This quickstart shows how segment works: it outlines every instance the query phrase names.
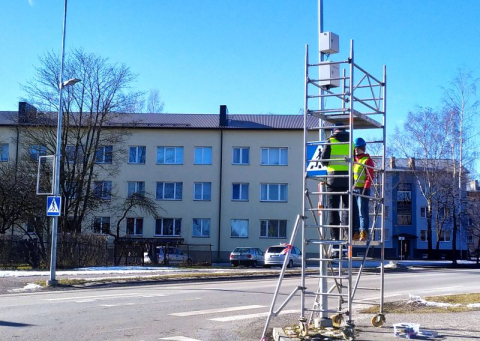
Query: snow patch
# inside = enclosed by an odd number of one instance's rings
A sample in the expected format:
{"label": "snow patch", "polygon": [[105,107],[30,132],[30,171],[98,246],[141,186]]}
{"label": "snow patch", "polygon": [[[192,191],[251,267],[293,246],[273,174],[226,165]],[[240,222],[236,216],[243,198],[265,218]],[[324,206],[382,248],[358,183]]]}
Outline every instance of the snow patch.
{"label": "snow patch", "polygon": [[28,283],[27,285],[22,288],[9,290],[9,292],[21,292],[30,291],[34,291],[42,289],[42,286],[39,285],[34,283]]}

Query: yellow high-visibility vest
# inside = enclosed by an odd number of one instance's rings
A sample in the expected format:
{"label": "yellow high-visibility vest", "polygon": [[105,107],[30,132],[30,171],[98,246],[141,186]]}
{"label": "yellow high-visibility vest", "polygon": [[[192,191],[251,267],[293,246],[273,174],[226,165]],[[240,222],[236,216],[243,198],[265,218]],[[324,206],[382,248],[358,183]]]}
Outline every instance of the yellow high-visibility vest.
{"label": "yellow high-visibility vest", "polygon": [[339,161],[332,161],[334,160],[329,161],[327,168],[327,172],[340,171],[348,171],[348,164],[345,159],[345,158],[349,156],[349,143],[344,144],[340,144],[340,141],[333,137],[331,137],[330,142],[334,144],[330,145],[331,148],[330,159],[334,159]]}
{"label": "yellow high-visibility vest", "polygon": [[368,159],[369,158],[365,156],[356,161],[358,162],[354,164],[354,166],[353,170],[354,176],[355,187],[364,187],[367,176],[367,171],[368,171],[364,166],[366,163]]}

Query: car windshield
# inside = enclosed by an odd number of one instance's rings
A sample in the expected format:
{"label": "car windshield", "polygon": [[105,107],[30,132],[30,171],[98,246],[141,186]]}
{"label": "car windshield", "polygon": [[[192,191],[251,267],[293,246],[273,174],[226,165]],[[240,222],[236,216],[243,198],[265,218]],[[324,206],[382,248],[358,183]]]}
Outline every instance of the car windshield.
{"label": "car windshield", "polygon": [[250,248],[237,248],[232,252],[237,253],[248,253],[250,252]]}
{"label": "car windshield", "polygon": [[267,251],[267,252],[272,253],[280,253],[284,251],[285,249],[285,247],[283,246],[272,246],[274,247],[269,247]]}

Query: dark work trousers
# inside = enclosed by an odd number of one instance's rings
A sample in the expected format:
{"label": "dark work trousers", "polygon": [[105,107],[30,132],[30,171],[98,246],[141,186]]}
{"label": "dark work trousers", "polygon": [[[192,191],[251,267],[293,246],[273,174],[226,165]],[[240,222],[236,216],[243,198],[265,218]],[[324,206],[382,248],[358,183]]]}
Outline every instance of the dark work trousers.
{"label": "dark work trousers", "polygon": [[[326,197],[327,204],[327,208],[332,209],[339,209],[340,205],[344,208],[348,208],[348,194],[327,194]],[[340,211],[335,210],[333,211],[328,211],[327,220],[327,225],[340,225],[342,221],[342,225],[348,225],[348,212],[346,211],[340,215]],[[336,186],[334,187],[327,184],[326,188],[327,192],[344,192],[348,191],[348,186]],[[331,237],[336,240],[340,240],[340,228],[331,228]]]}

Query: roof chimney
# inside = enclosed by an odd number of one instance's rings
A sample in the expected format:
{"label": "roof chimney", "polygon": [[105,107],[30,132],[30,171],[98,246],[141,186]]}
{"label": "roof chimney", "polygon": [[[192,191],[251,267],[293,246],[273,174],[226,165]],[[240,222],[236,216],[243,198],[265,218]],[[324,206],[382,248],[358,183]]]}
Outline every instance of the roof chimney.
{"label": "roof chimney", "polygon": [[393,157],[390,157],[389,164],[390,162],[390,168],[392,169],[396,168],[396,162],[395,157],[391,156]]}
{"label": "roof chimney", "polygon": [[18,117],[18,121],[20,124],[24,124],[33,122],[35,120],[37,112],[37,109],[33,106],[26,102],[19,102]]}
{"label": "roof chimney", "polygon": [[228,124],[227,116],[228,112],[228,109],[226,105],[220,105],[220,111],[219,122],[219,126],[227,126]]}

